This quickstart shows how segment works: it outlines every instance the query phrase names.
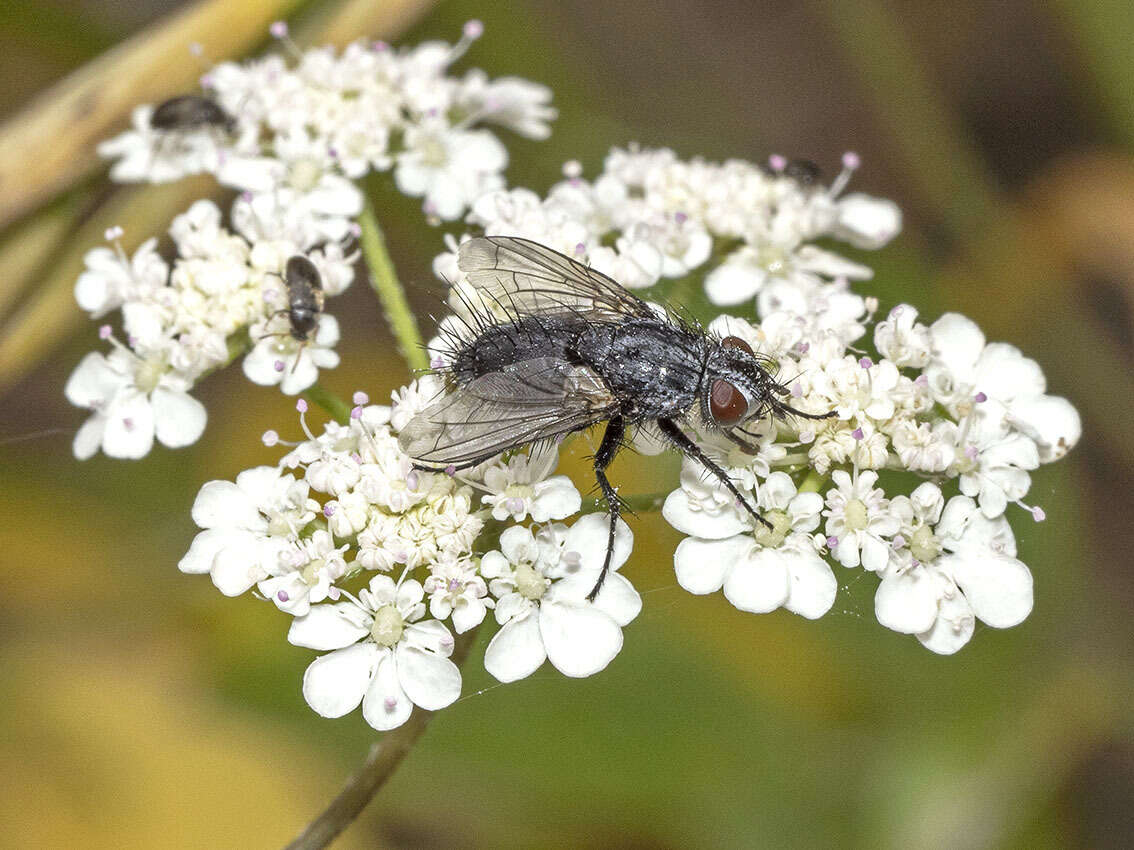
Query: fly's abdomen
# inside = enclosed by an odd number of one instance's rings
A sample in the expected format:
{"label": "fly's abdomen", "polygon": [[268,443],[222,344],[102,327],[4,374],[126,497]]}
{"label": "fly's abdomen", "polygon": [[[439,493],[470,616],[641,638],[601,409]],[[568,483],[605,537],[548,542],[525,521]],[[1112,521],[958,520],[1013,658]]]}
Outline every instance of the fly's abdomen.
{"label": "fly's abdomen", "polygon": [[567,353],[578,334],[580,324],[577,320],[534,316],[488,327],[465,345],[454,352],[452,369],[459,385],[463,385],[486,374],[505,370],[508,366],[526,360],[547,357],[568,359]]}

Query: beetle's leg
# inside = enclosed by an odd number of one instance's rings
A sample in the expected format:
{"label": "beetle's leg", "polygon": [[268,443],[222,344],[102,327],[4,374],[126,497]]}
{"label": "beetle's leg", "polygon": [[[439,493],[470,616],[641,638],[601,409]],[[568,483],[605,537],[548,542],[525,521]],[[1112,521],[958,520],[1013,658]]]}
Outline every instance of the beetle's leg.
{"label": "beetle's leg", "polygon": [[657,421],[659,429],[680,451],[696,460],[715,476],[722,485],[726,487],[751,516],[772,531],[773,526],[750,504],[748,499],[742,494],[720,466],[707,456],[701,448],[681,430],[673,420],[660,417]]}
{"label": "beetle's leg", "polygon": [[587,596],[588,601],[593,601],[600,590],[607,574],[611,562],[621,505],[618,495],[605,474],[605,470],[613,460],[622,443],[625,433],[625,423],[621,416],[616,416],[609,420],[601,443],[594,457],[594,470],[597,482],[608,508],[610,521],[608,537],[608,546],[601,572],[593,588]]}

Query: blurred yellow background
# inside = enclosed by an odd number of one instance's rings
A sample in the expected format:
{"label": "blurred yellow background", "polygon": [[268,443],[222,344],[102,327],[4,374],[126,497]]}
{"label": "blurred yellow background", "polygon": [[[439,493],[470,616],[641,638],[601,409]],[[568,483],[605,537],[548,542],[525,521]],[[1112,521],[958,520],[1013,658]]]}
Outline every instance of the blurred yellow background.
{"label": "blurred yellow background", "polygon": [[[439,715],[390,784],[340,842],[342,847],[1125,847],[1134,844],[1132,476],[1134,454],[1134,6],[1128,2],[860,1],[593,4],[579,0],[460,3],[354,3],[338,27],[411,41],[457,37],[464,19],[483,18],[487,30],[464,63],[549,84],[561,113],[549,142],[510,138],[509,182],[544,191],[571,157],[595,174],[608,147],[634,140],[713,158],[763,159],[770,151],[812,159],[832,174],[844,149],[863,156],[855,188],[895,199],[907,214],[903,236],[867,259],[878,275],[862,292],[916,304],[928,318],[957,309],[1042,363],[1052,393],[1068,396],[1084,414],[1084,440],[1068,459],[1035,473],[1031,500],[1047,509],[1045,524],[1014,516],[1021,556],[1036,576],[1036,610],[1022,626],[1003,632],[982,628],[958,656],[941,658],[873,621],[873,579],[846,572],[836,609],[815,624],[782,611],[757,617],[677,589],[671,564],[678,535],[653,515],[632,523],[638,543],[626,570],[644,596],[645,612],[625,633],[626,648],[605,673],[579,682],[548,672],[499,688],[473,659],[466,667],[465,698]],[[121,211],[132,243],[162,231],[173,212],[210,189],[207,182],[134,194],[111,189],[102,170],[0,235],[0,470],[0,550],[4,579],[0,602],[0,827],[4,846],[271,847],[286,842],[331,798],[375,736],[358,715],[323,721],[304,706],[298,684],[311,653],[286,644],[287,617],[251,598],[225,599],[206,580],[175,569],[194,532],[188,509],[201,483],[277,457],[258,442],[264,428],[298,433],[290,399],[248,385],[237,369],[209,378],[196,393],[211,412],[205,438],[186,451],[156,450],[141,463],[71,458],[70,437],[85,415],[62,399],[63,381],[98,336],[70,300],[74,264]],[[31,0],[0,3],[0,108],[20,122],[36,94],[178,7],[175,2]],[[368,289],[359,283],[334,308],[344,328],[343,363],[324,383],[343,397],[362,387],[378,401],[408,378]],[[430,260],[442,245],[414,202],[371,180],[393,256],[421,314],[429,310]],[[622,457],[615,472],[630,493],[662,489],[676,480],[677,459]],[[293,33],[323,31],[342,1],[238,3],[247,19],[273,7],[293,14]],[[179,50],[160,74],[198,75]],[[567,467],[581,473],[585,441],[577,440]]]}

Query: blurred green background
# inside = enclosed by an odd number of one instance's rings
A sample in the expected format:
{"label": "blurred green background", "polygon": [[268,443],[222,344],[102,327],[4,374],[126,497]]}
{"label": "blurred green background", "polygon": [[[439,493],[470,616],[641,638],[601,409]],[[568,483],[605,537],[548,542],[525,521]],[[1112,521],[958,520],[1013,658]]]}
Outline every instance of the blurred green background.
{"label": "blurred green background", "polygon": [[[1129,847],[1134,841],[1131,474],[1134,469],[1134,6],[1128,2],[856,2],[590,3],[579,0],[478,4],[462,0],[426,8],[401,39],[456,38],[464,19],[483,18],[487,32],[464,63],[552,86],[561,115],[547,143],[510,138],[509,182],[544,191],[573,157],[593,176],[608,148],[635,140],[713,158],[763,159],[770,151],[813,159],[833,174],[844,149],[864,158],[854,188],[896,199],[907,215],[904,234],[868,259],[884,309],[906,299],[930,317],[957,309],[1042,363],[1053,393],[1067,395],[1084,415],[1084,439],[1072,456],[1035,474],[1032,496],[1050,518],[1040,526],[1014,515],[1021,556],[1036,576],[1036,611],[1022,626],[1003,632],[982,628],[959,655],[943,659],[873,621],[873,579],[846,572],[836,609],[815,624],[785,613],[742,615],[719,596],[692,597],[676,588],[671,565],[677,535],[654,515],[633,523],[638,544],[626,571],[644,595],[645,611],[625,632],[626,648],[605,673],[577,682],[547,671],[500,688],[471,660],[463,700],[440,714],[390,784],[340,842],[342,847]],[[328,802],[375,736],[359,716],[323,721],[304,706],[298,684],[312,653],[286,644],[287,618],[260,601],[222,598],[207,581],[175,570],[194,532],[188,511],[199,484],[277,458],[257,438],[266,427],[297,434],[292,402],[270,389],[250,388],[236,368],[209,379],[197,392],[211,411],[206,437],[187,451],[157,450],[141,463],[72,460],[69,439],[85,414],[64,402],[61,386],[97,333],[65,299],[6,373],[10,377],[0,410],[0,553],[5,579],[0,599],[0,820],[4,846],[169,847],[280,846]],[[13,117],[50,85],[178,6],[172,2],[0,2],[0,108]],[[333,307],[344,327],[343,366],[324,381],[342,396],[363,387],[379,400],[408,378],[368,290],[361,283]],[[375,192],[394,259],[424,313],[441,235],[380,179]],[[68,211],[50,258],[96,245],[101,213],[117,200],[101,172],[46,210]],[[3,336],[29,331],[19,313],[55,280],[47,263],[0,281]],[[676,459],[621,458],[616,473],[630,492],[660,490],[676,481]],[[0,234],[0,267],[31,238],[19,223]],[[583,470],[576,444],[568,471]]]}

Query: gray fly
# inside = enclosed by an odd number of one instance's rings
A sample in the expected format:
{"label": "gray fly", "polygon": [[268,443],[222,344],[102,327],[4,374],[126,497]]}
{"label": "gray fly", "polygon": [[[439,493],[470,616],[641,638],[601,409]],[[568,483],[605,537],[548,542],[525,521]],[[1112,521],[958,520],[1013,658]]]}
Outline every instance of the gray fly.
{"label": "gray fly", "polygon": [[458,264],[476,294],[466,299],[465,329],[448,337],[448,390],[409,422],[399,435],[400,445],[419,469],[453,471],[472,467],[503,452],[538,442],[554,441],[606,421],[602,442],[593,458],[594,473],[611,518],[604,566],[588,598],[594,600],[608,571],[622,503],[605,473],[633,426],[652,424],[673,447],[697,461],[727,489],[756,521],[769,524],[720,467],[686,433],[679,424],[693,418],[755,455],[746,426],[768,416],[822,419],[835,414],[814,415],[794,409],[782,400],[790,391],[773,377],[774,361],[757,354],[739,337],[714,338],[696,325],[659,312],[608,277],[564,255],[526,239],[494,236],[470,239],[460,246]]}

